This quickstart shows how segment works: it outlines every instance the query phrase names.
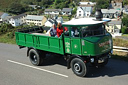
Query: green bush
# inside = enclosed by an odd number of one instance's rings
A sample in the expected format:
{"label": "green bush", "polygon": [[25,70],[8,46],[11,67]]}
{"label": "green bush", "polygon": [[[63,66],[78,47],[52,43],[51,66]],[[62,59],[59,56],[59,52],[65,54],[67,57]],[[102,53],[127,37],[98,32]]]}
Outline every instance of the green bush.
{"label": "green bush", "polygon": [[9,32],[8,31],[7,36],[12,39],[12,37],[13,39],[15,35],[13,34],[16,32],[12,31],[14,32]]}
{"label": "green bush", "polygon": [[4,23],[0,25],[0,34],[6,34],[4,33],[9,32],[13,29],[12,25]]}
{"label": "green bush", "polygon": [[128,34],[128,28],[125,26],[123,26],[121,30],[122,33],[124,34]]}

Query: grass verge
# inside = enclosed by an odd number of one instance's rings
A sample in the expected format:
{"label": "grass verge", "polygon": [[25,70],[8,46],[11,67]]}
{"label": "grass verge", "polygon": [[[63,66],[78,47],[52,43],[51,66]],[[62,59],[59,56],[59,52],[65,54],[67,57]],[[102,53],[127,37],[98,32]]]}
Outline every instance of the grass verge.
{"label": "grass verge", "polygon": [[0,42],[2,43],[15,44],[16,44],[15,37],[14,38],[10,38],[6,35],[8,34],[2,34],[4,35],[0,35]]}
{"label": "grass verge", "polygon": [[118,52],[114,51],[112,57],[114,59],[122,60],[127,61],[128,61],[128,53],[122,52]]}
{"label": "grass verge", "polygon": [[128,34],[123,34],[122,36],[128,37]]}
{"label": "grass verge", "polygon": [[113,46],[117,46],[126,47],[128,48],[128,40],[121,39],[117,38],[114,38],[113,41]]}

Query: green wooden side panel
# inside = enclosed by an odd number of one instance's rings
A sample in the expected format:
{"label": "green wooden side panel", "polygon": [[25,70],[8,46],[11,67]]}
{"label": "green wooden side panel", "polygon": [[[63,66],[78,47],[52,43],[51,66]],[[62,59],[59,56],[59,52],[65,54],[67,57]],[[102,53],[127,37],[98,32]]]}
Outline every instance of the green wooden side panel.
{"label": "green wooden side panel", "polygon": [[18,44],[21,45],[26,46],[25,43],[26,40],[25,37],[27,35],[23,34],[18,34]]}
{"label": "green wooden side panel", "polygon": [[33,40],[33,36],[31,35],[27,35],[26,38],[26,46],[30,47],[33,46],[34,41]]}
{"label": "green wooden side panel", "polygon": [[16,41],[17,45],[29,47],[34,47],[34,48],[42,50],[56,53],[60,54],[64,54],[63,39],[63,37],[59,38],[47,36],[39,35],[37,35],[25,33],[16,32],[15,34],[16,36]]}
{"label": "green wooden side panel", "polygon": [[71,44],[72,54],[82,55],[81,54],[81,42],[79,38],[78,39],[76,38],[72,38],[71,40]]}
{"label": "green wooden side panel", "polygon": [[44,51],[44,48],[48,50],[49,46],[48,42],[48,38],[43,36],[41,36],[39,37],[40,45],[40,49],[43,49]]}

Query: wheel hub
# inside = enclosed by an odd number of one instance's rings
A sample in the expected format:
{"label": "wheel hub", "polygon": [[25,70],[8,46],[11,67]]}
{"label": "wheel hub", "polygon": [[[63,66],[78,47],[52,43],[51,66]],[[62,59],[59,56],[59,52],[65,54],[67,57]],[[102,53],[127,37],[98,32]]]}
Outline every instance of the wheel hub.
{"label": "wheel hub", "polygon": [[74,66],[75,71],[80,72],[81,68],[79,64],[77,63],[75,63]]}
{"label": "wheel hub", "polygon": [[36,55],[33,56],[35,63],[37,60],[37,59]]}

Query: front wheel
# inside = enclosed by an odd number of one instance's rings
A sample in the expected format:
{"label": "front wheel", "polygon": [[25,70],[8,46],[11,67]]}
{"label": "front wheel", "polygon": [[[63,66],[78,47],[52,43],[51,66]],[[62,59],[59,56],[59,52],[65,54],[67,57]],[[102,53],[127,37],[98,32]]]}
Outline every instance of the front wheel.
{"label": "front wheel", "polygon": [[39,52],[33,49],[32,48],[29,52],[29,58],[32,64],[36,66],[38,66],[42,64],[43,62],[43,58]]}
{"label": "front wheel", "polygon": [[87,71],[86,65],[82,60],[78,58],[74,58],[71,62],[71,66],[72,70],[77,76],[84,77],[86,75]]}
{"label": "front wheel", "polygon": [[107,64],[109,59],[107,57],[106,60],[105,58],[103,63],[102,63],[97,64],[101,67],[103,67]]}

